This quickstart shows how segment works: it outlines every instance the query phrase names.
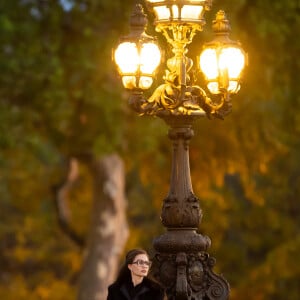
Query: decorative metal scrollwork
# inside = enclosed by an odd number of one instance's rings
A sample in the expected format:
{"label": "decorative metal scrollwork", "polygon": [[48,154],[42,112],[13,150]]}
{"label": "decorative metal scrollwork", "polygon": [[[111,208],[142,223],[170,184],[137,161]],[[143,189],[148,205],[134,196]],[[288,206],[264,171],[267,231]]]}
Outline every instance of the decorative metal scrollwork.
{"label": "decorative metal scrollwork", "polygon": [[222,119],[231,112],[231,103],[227,97],[226,93],[218,95],[218,101],[213,101],[202,88],[196,85],[190,86],[181,86],[175,84],[177,75],[171,72],[169,72],[165,83],[156,88],[152,95],[149,99],[145,99],[142,94],[137,91],[131,95],[131,98],[129,102],[132,107],[142,115],[155,115],[163,117],[169,115],[205,115],[209,118],[214,117]]}
{"label": "decorative metal scrollwork", "polygon": [[220,275],[216,275],[212,270],[215,263],[215,259],[211,257],[205,252],[194,253],[178,252],[177,255],[171,254],[160,254],[156,255],[155,263],[157,264],[157,270],[159,270],[155,275],[166,287],[167,294],[169,300],[227,300],[229,293],[229,286],[226,280]]}

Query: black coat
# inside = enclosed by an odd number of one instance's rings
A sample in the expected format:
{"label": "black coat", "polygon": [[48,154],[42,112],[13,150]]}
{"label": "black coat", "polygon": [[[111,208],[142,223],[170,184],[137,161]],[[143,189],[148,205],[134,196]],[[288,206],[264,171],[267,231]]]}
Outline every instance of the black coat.
{"label": "black coat", "polygon": [[140,284],[134,288],[131,282],[127,282],[121,283],[116,282],[108,287],[108,295],[107,300],[164,300],[164,292],[162,288],[156,283],[147,278],[144,278],[141,284]]}

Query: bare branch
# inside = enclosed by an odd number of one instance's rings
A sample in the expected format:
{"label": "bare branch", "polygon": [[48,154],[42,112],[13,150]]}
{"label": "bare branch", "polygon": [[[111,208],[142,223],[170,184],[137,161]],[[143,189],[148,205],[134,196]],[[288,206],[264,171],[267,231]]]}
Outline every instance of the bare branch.
{"label": "bare branch", "polygon": [[76,233],[74,229],[71,224],[72,219],[71,216],[71,211],[69,205],[69,194],[71,190],[76,182],[79,176],[78,159],[71,157],[68,163],[68,168],[67,173],[63,181],[54,187],[55,202],[56,206],[58,220],[60,227],[65,234],[78,246],[83,247],[84,245],[84,239]]}

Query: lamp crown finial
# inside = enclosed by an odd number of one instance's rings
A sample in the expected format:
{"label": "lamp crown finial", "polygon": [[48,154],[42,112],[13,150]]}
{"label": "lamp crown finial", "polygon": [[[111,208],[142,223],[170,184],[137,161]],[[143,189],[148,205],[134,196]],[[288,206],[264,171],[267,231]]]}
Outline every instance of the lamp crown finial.
{"label": "lamp crown finial", "polygon": [[213,22],[212,28],[216,35],[229,35],[229,34],[231,30],[230,22],[228,20],[224,11],[220,9],[216,15],[216,19]]}
{"label": "lamp crown finial", "polygon": [[141,4],[136,4],[134,7],[133,11],[130,18],[130,26],[134,31],[138,31],[143,32],[145,29],[147,25],[148,21],[146,14],[144,12],[143,8]]}

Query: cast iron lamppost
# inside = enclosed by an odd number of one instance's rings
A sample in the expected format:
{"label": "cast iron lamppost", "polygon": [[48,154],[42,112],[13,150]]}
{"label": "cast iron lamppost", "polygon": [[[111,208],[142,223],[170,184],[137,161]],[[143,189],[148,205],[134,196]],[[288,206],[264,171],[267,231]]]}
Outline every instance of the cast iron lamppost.
{"label": "cast iron lamppost", "polygon": [[206,251],[211,245],[210,238],[197,233],[202,214],[198,198],[194,195],[190,176],[189,153],[189,142],[193,135],[192,125],[195,120],[202,116],[224,118],[231,110],[231,103],[230,96],[237,93],[240,87],[240,78],[246,62],[246,55],[238,42],[233,41],[229,38],[230,26],[223,10],[218,12],[213,22],[214,40],[204,45],[202,52],[197,59],[198,63],[197,68],[201,70],[207,83],[206,87],[202,88],[195,83],[193,60],[186,56],[187,52],[186,46],[191,43],[197,31],[202,31],[205,21],[203,17],[205,11],[210,9],[213,0],[146,0],[146,5],[155,13],[155,29],[163,34],[167,41],[171,45],[174,56],[168,59],[163,83],[157,87],[149,98],[144,97],[144,92],[150,88],[161,60],[161,54],[155,39],[145,33],[147,19],[140,4],[136,5],[130,20],[131,31],[129,35],[123,38],[114,53],[114,57],[125,88],[130,91],[129,105],[141,115],[151,115],[160,117],[170,126],[169,137],[173,144],[173,151],[170,190],[163,202],[161,217],[162,223],[166,227],[166,232],[154,240],[153,246],[156,251],[155,262],[158,280],[166,287],[168,298],[173,300],[228,299],[229,295],[229,286],[226,280],[212,271],[215,261]]}

